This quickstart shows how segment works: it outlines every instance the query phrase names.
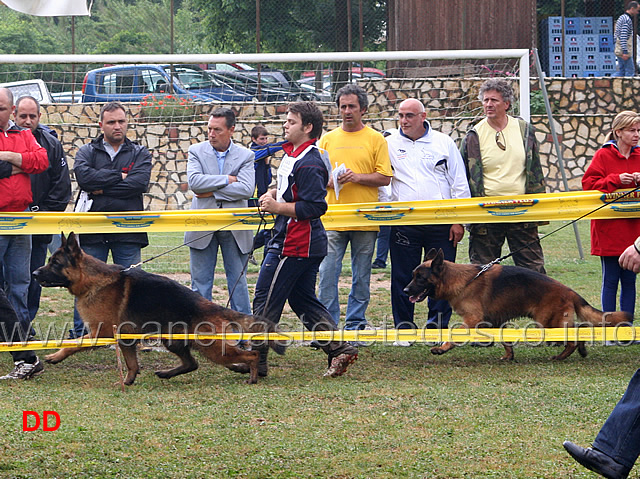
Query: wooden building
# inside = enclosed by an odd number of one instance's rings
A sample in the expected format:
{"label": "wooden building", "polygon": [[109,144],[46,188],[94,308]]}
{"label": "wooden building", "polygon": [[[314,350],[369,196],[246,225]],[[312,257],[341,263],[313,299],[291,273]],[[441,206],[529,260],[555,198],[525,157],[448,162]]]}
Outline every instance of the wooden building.
{"label": "wooden building", "polygon": [[409,50],[442,50],[532,48],[537,44],[536,37],[537,33],[536,0],[388,0],[389,23],[387,49],[396,51]]}

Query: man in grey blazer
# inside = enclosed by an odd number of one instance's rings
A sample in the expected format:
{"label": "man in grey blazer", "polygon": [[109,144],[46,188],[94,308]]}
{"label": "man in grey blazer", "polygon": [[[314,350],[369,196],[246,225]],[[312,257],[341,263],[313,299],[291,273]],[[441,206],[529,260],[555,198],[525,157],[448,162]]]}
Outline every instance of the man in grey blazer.
{"label": "man in grey blazer", "polygon": [[[189,187],[194,193],[191,209],[237,208],[246,207],[255,187],[254,162],[254,152],[233,142],[231,138],[235,128],[236,119],[233,110],[226,108],[218,108],[212,112],[208,122],[208,141],[194,145],[189,148],[187,170]],[[230,304],[232,309],[247,314],[252,312],[246,279],[246,266],[252,245],[253,235],[252,231],[235,231],[223,230],[208,232],[197,231],[185,232],[185,242],[190,248],[190,262],[192,289],[207,299],[211,300],[218,249],[221,248],[229,293],[231,297]]]}

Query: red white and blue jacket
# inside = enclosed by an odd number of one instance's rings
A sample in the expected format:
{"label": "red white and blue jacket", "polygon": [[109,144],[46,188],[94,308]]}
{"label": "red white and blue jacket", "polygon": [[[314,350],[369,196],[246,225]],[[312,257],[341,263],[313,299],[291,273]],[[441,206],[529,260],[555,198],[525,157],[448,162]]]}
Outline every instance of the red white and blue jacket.
{"label": "red white and blue jacket", "polygon": [[298,147],[294,152],[292,143],[284,143],[283,148],[286,154],[283,158],[278,170],[278,188],[277,197],[278,201],[295,202],[296,219],[281,214],[276,217],[271,240],[267,246],[267,252],[289,257],[324,257],[327,253],[327,236],[320,218],[327,211],[327,204],[325,198],[327,193],[326,188],[329,173],[315,143],[317,140],[313,139]]}

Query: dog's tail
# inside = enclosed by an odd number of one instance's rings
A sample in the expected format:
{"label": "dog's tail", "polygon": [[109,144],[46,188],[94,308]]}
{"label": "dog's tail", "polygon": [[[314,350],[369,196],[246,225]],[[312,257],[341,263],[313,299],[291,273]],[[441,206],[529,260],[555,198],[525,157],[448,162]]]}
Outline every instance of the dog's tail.
{"label": "dog's tail", "polygon": [[[239,321],[235,321],[242,327],[243,332],[258,333],[273,333],[277,332],[277,324],[263,317],[259,316],[244,315]],[[284,355],[286,351],[287,343],[279,340],[268,340],[267,343],[270,348],[279,355]],[[258,343],[262,341],[257,340]]]}
{"label": "dog's tail", "polygon": [[595,326],[608,326],[627,325],[631,326],[633,318],[629,313],[623,311],[609,312],[603,312],[591,306],[586,300],[576,293],[575,292],[574,307],[578,318]]}

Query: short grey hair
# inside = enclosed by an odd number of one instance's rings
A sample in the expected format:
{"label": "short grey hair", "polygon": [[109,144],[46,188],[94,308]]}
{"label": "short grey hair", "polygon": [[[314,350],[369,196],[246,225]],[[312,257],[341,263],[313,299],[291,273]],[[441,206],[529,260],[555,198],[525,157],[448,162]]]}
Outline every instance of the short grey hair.
{"label": "short grey hair", "polygon": [[515,98],[513,90],[510,84],[506,80],[498,78],[493,78],[488,80],[487,80],[481,85],[478,96],[479,100],[482,101],[485,93],[488,91],[495,91],[499,93],[504,101],[509,103],[510,107],[515,103]]}

